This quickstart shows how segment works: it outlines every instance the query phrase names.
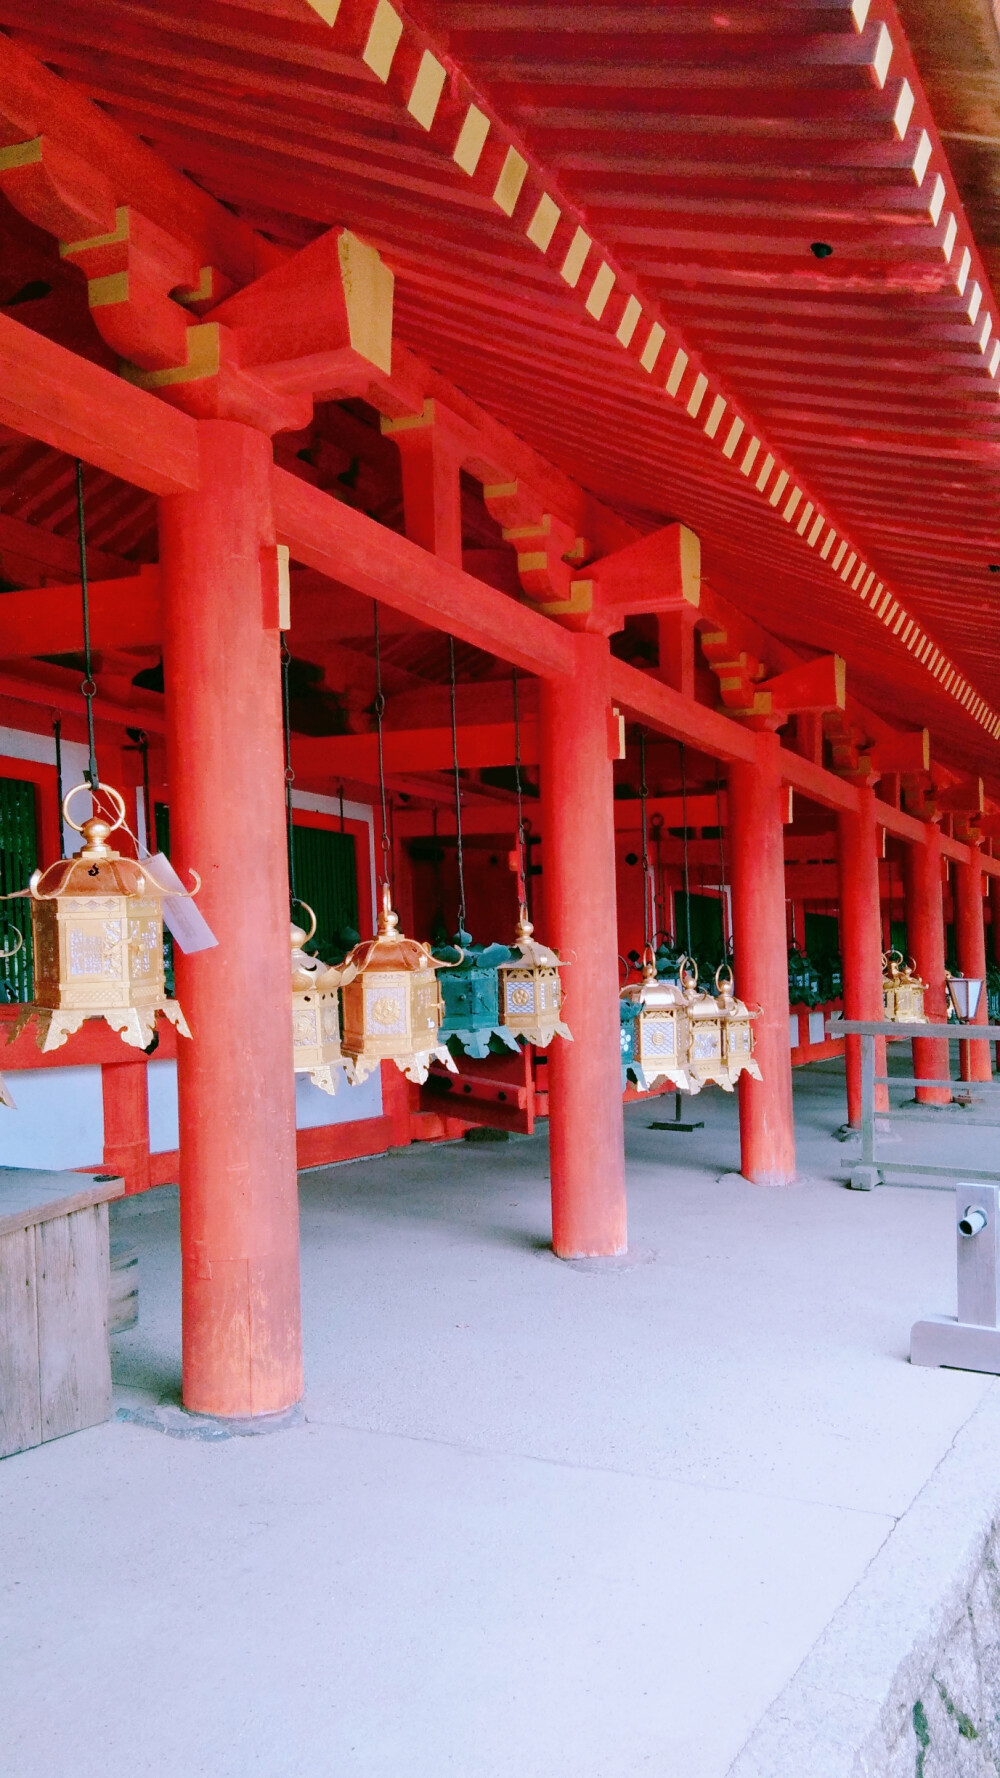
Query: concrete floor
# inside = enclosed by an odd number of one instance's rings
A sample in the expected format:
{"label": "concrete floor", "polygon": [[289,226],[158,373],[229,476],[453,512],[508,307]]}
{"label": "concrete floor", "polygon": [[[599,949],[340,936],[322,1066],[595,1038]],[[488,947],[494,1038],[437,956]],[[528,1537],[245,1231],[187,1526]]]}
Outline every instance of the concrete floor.
{"label": "concrete floor", "polygon": [[[698,1101],[707,1129],[685,1137],[647,1129],[673,1101],[627,1113],[631,1254],[622,1262],[562,1265],[547,1251],[546,1139],[426,1148],[302,1176],[303,1281],[308,1388],[306,1424],[272,1437],[191,1443],[118,1420],[0,1464],[0,1766],[5,1778],[407,1778],[721,1778],[994,1382],[969,1374],[911,1369],[906,1360],[910,1322],[927,1311],[955,1312],[951,1195],[894,1186],[859,1195],[842,1188],[850,1154],[829,1135],[843,1117],[842,1082],[830,1066],[796,1076],[802,1186],[774,1192],[719,1178],[739,1165],[734,1102],[712,1091]],[[128,1232],[141,1249],[141,1325],[114,1340],[119,1403],[153,1402],[178,1389],[180,1340],[176,1192],[167,1187],[125,1206]],[[998,1133],[950,1111],[935,1123],[909,1123],[895,1156],[1000,1163]]]}

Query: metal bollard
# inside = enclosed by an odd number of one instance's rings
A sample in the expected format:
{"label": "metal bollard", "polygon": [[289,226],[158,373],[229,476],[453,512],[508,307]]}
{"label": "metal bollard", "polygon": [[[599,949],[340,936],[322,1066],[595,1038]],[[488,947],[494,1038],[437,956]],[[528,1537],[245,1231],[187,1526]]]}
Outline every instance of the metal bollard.
{"label": "metal bollard", "polygon": [[935,1316],[915,1323],[911,1332],[911,1363],[925,1366],[958,1368],[1000,1375],[1000,1304],[997,1287],[1000,1280],[1000,1186],[973,1181],[956,1183],[957,1317]]}

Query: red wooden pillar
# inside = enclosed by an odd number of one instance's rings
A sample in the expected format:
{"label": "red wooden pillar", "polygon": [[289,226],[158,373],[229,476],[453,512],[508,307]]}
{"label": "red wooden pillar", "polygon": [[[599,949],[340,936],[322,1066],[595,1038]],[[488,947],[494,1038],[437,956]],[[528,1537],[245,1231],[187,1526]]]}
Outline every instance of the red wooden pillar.
{"label": "red wooden pillar", "polygon": [[[876,1021],[883,1019],[882,970],[882,934],[879,875],[880,832],[875,817],[875,793],[870,787],[860,787],[858,812],[840,811],[838,815],[838,859],[840,910],[840,931],[844,992],[844,1013],[847,1020]],[[848,1036],[845,1044],[848,1124],[861,1125],[861,1038]],[[875,1040],[875,1076],[887,1074],[885,1040]],[[876,1088],[876,1109],[888,1110],[888,1092],[885,1086]]]}
{"label": "red wooden pillar", "polygon": [[546,942],[553,944],[569,964],[564,973],[565,1017],[575,1041],[555,1039],[547,1051],[550,1098],[550,1155],[554,1252],[565,1258],[619,1255],[627,1246],[620,1060],[613,784],[609,731],[609,648],[605,637],[583,634],[574,637],[576,673],[558,682],[542,682],[540,700]]}
{"label": "red wooden pillar", "polygon": [[[907,845],[904,864],[905,912],[908,946],[918,973],[927,984],[925,1012],[931,1022],[944,1022],[947,1016],[945,981],[945,938],[940,837],[936,824],[926,823],[926,844]],[[914,1076],[933,1079],[945,1079],[949,1073],[949,1046],[947,1038],[921,1038],[912,1041]],[[951,1102],[951,1089],[946,1087],[919,1087],[914,1090],[917,1102],[928,1104],[947,1104]]]}
{"label": "red wooden pillar", "polygon": [[126,1194],[143,1191],[150,1186],[150,1166],[147,1063],[144,1059],[101,1065],[104,1127],[103,1164],[106,1171],[124,1177]]}
{"label": "red wooden pillar", "polygon": [[278,618],[261,565],[262,547],[273,543],[270,515],[271,447],[266,436],[234,421],[200,422],[201,489],[160,500],[160,550],[172,847],[179,872],[194,866],[203,876],[201,903],[219,946],[189,958],[177,954],[177,992],[194,1037],[178,1041],[184,1402],[193,1411],[222,1416],[250,1416],[287,1409],[302,1393],[297,1191],[288,936],[289,925]]}
{"label": "red wooden pillar", "polygon": [[[983,874],[977,847],[971,846],[969,864],[956,863],[954,882],[956,945],[960,972],[964,975],[979,978],[984,983],[974,1024],[988,1024],[986,987],[986,940],[983,903]],[[960,1043],[960,1072],[962,1080],[983,1081],[992,1080],[992,1062],[989,1043],[983,1041]]]}
{"label": "red wooden pillar", "polygon": [[794,1182],[796,1170],[788,1011],[789,1007],[779,741],[775,734],[759,735],[756,762],[732,762],[727,770],[732,854],[733,942],[737,993],[751,1006],[763,1009],[755,1022],[755,1055],[763,1077],[759,1083],[744,1073],[740,1080],[741,1171],[753,1183],[782,1185]]}

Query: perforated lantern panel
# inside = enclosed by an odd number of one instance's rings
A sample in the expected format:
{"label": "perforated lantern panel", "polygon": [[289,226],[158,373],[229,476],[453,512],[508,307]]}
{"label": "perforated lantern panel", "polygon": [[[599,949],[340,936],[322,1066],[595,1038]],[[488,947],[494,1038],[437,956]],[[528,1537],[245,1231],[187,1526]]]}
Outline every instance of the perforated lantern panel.
{"label": "perforated lantern panel", "polygon": [[53,1009],[102,1011],[106,1008],[152,1008],[161,1005],[165,991],[163,967],[163,932],[159,901],[155,898],[73,895],[31,903],[35,956],[35,1004]]}

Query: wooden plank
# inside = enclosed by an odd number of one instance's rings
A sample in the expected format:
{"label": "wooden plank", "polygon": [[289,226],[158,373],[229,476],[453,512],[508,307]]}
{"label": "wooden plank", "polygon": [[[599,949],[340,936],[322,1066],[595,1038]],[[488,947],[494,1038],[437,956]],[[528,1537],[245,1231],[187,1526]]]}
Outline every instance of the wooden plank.
{"label": "wooden plank", "polygon": [[43,1441],[105,1421],[111,1412],[111,1381],[108,1330],[110,1281],[108,1212],[106,1204],[98,1204],[38,1225],[34,1230],[37,1291],[39,1380]]}
{"label": "wooden plank", "polygon": [[855,813],[858,808],[858,791],[854,785],[790,749],[782,747],[779,756],[782,779],[803,795],[823,806]]}
{"label": "wooden plank", "polygon": [[0,1237],[0,1459],[42,1442],[42,1427],[39,1376],[34,1234],[27,1228]]}
{"label": "wooden plank", "polygon": [[[57,576],[76,580],[79,572],[79,548],[76,539],[64,536],[6,513],[0,513],[0,557],[16,557],[33,566],[32,579]],[[134,565],[119,556],[97,549],[88,544],[88,572],[96,578],[105,580],[135,572]]]}
{"label": "wooden plank", "polygon": [[27,1168],[0,1168],[0,1236],[76,1212],[124,1195],[124,1180],[119,1177],[93,1176],[71,1172],[49,1172]]}
{"label": "wooden plank", "polygon": [[[34,656],[71,653],[83,648],[83,625],[80,585],[73,584],[31,588],[4,594],[0,655],[7,660]],[[92,648],[103,649],[128,649],[160,641],[161,623],[158,568],[151,565],[126,578],[88,581]]]}
{"label": "wooden plank", "polygon": [[197,422],[145,391],[138,389],[5,315],[0,315],[0,423],[158,495],[197,489],[199,480]]}
{"label": "wooden plank", "polygon": [[526,671],[549,677],[572,673],[576,659],[571,637],[554,623],[470,575],[277,466],[271,474],[276,538],[289,546],[292,559],[476,647],[492,653]]}
{"label": "wooden plank", "polygon": [[644,718],[655,728],[724,761],[733,760],[754,761],[756,757],[756,735],[745,727],[705,705],[697,703],[638,669],[612,657],[610,665],[610,691],[613,702],[632,715]]}

